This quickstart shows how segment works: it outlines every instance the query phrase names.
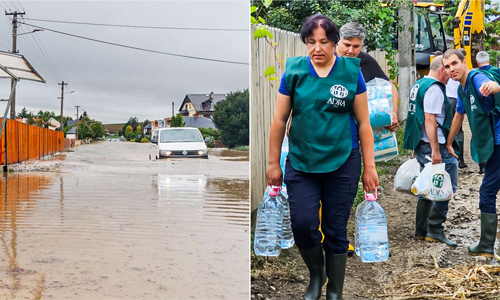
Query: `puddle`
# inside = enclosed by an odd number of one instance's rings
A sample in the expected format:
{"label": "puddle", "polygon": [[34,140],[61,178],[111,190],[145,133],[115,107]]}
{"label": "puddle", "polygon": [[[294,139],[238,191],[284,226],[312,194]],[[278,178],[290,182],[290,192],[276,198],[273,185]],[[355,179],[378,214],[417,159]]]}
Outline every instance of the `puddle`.
{"label": "puddle", "polygon": [[248,299],[249,295],[249,213],[248,180],[214,178],[202,175],[173,175],[89,174],[90,172],[50,173],[10,174],[0,178],[0,299]]}

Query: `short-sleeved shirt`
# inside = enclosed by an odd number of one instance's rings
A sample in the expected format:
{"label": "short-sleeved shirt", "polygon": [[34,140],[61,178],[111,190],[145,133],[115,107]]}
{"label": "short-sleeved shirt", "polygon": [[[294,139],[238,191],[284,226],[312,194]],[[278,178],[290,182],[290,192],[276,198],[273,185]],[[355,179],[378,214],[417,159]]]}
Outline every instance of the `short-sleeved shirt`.
{"label": "short-sleeved shirt", "polygon": [[[350,115],[350,123],[352,143],[352,148],[354,149],[358,148],[357,127],[353,119]],[[357,84],[356,95],[366,92],[366,86],[365,81],[361,72],[359,71]],[[282,94],[290,97],[290,94],[286,84],[285,75],[285,71],[282,76],[281,81],[278,92]],[[309,69],[310,76],[319,77],[314,68],[310,60],[310,57],[307,58]],[[336,60],[330,71],[329,76],[336,66],[337,60]]]}
{"label": "short-sleeved shirt", "polygon": [[376,60],[367,53],[363,52],[360,52],[358,56],[356,57],[360,59],[360,68],[362,73],[366,83],[367,82],[368,82],[375,78],[375,77],[383,79],[387,81],[389,81],[389,79],[386,74],[385,74]]}
{"label": "short-sleeved shirt", "polygon": [[[479,89],[483,83],[490,81],[492,80],[484,74],[478,72],[473,78],[473,85],[475,88],[478,96],[478,100],[484,113],[490,112],[494,108],[495,100],[492,94],[487,97],[482,96],[482,95],[479,91]],[[496,118],[495,121],[495,129],[496,135],[494,145],[500,145],[500,119]],[[459,95],[457,95],[457,101],[456,112],[461,114],[465,114],[465,109],[462,101]],[[458,87],[462,89],[466,94],[468,91],[470,77],[468,77],[466,81],[465,86]]]}
{"label": "short-sleeved shirt", "polygon": [[457,98],[458,88],[460,84],[459,81],[454,80],[451,78],[450,78],[447,83],[446,86],[446,93],[447,97],[452,98]]}
{"label": "short-sleeved shirt", "polygon": [[[427,90],[424,96],[423,103],[424,113],[427,113],[436,115],[436,120],[441,126],[444,122],[445,116],[444,102],[445,98],[441,89],[437,84],[432,84]],[[441,129],[438,126],[437,130],[438,144],[446,144],[446,139]],[[429,142],[427,134],[425,130],[425,121],[422,125],[422,132],[421,141]],[[428,77],[430,76],[424,76],[424,78]]]}

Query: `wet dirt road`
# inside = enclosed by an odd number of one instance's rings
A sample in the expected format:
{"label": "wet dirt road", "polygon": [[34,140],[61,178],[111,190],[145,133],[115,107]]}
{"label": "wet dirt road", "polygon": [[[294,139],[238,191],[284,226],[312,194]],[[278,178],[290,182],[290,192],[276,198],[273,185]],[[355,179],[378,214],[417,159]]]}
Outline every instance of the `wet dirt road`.
{"label": "wet dirt road", "polygon": [[11,173],[0,178],[0,299],[249,299],[248,179],[248,162],[226,160],[212,155],[209,160],[188,159],[148,161],[148,144],[106,142],[98,144],[84,145],[68,155],[58,171],[38,173]]}

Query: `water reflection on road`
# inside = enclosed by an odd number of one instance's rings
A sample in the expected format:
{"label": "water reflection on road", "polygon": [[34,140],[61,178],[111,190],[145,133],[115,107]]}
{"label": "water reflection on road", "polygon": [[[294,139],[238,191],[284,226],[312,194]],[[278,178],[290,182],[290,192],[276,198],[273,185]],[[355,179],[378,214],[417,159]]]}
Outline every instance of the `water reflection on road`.
{"label": "water reflection on road", "polygon": [[163,174],[151,175],[95,175],[83,173],[10,174],[0,178],[0,299],[248,299],[249,282],[248,239],[248,180],[239,180],[207,177],[203,175],[181,176]]}

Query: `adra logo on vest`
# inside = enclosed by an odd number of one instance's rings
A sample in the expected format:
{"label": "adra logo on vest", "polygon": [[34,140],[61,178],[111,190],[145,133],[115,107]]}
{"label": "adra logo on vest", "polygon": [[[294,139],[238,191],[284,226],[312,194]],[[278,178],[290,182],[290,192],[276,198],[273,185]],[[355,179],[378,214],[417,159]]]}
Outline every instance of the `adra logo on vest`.
{"label": "adra logo on vest", "polygon": [[335,85],[331,87],[330,91],[331,93],[334,97],[331,98],[326,102],[336,107],[340,106],[345,107],[345,100],[341,100],[336,98],[344,98],[348,95],[348,91],[344,86],[340,85]]}
{"label": "adra logo on vest", "polygon": [[477,108],[478,107],[474,104],[475,100],[475,97],[472,95],[470,95],[471,110],[476,110]]}
{"label": "adra logo on vest", "polygon": [[419,84],[416,84],[411,88],[410,93],[410,99],[409,103],[408,110],[412,114],[416,112],[416,109],[415,100],[417,96],[419,88]]}

